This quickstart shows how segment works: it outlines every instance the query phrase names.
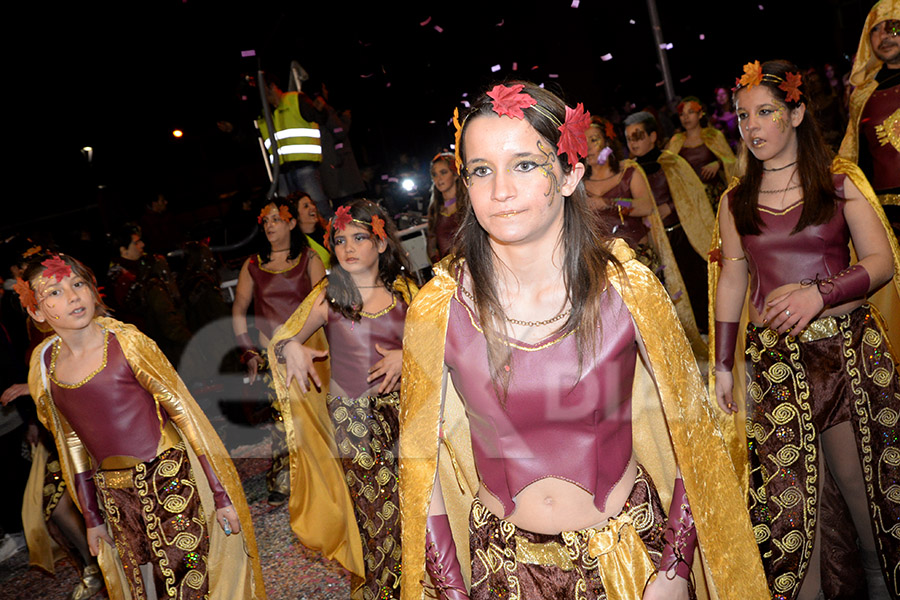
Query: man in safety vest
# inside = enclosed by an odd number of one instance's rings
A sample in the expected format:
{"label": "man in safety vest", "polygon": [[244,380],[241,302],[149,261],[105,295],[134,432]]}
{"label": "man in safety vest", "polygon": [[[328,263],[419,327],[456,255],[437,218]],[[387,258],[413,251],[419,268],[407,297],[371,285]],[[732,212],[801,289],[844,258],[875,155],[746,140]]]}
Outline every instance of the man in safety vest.
{"label": "man in safety vest", "polygon": [[[323,189],[319,169],[322,159],[322,147],[319,123],[324,123],[328,116],[321,101],[317,104],[302,92],[283,92],[276,78],[270,74],[265,74],[266,98],[272,108],[272,120],[275,130],[275,138],[280,169],[278,189],[279,196],[286,197],[290,192],[301,191],[308,193],[315,202],[321,215],[328,220],[334,213],[330,201]],[[265,119],[260,115],[257,122],[271,161],[275,160],[276,150],[273,146]]]}

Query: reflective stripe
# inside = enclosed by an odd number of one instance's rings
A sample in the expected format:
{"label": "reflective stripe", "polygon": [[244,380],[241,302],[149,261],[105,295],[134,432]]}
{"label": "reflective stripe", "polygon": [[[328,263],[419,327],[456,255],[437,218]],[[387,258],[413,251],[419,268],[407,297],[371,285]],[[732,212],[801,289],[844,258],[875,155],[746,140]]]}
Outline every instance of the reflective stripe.
{"label": "reflective stripe", "polygon": [[291,137],[307,137],[320,138],[320,130],[316,128],[289,128],[275,132],[275,138],[278,140]]}
{"label": "reflective stripe", "polygon": [[[296,154],[322,154],[321,146],[315,145],[288,145],[286,146],[282,146],[278,148],[278,152],[281,156]],[[274,157],[270,156],[270,161],[274,163]]]}

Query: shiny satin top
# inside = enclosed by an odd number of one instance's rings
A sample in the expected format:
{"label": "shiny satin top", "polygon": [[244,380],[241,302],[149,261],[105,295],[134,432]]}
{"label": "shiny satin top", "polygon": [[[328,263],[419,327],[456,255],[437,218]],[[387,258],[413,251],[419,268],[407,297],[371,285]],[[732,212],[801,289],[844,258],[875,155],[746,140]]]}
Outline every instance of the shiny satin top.
{"label": "shiny satin top", "polygon": [[258,255],[250,258],[248,265],[248,271],[254,283],[253,299],[255,319],[254,326],[268,338],[272,337],[274,330],[288,319],[295,310],[311,291],[312,287],[308,272],[310,248],[304,248],[297,264],[284,271],[270,271],[260,266],[261,259]]}
{"label": "shiny satin top", "polygon": [[661,168],[654,173],[646,175],[657,206],[668,205],[671,212],[663,219],[663,225],[666,227],[674,226],[680,222],[674,203],[671,196],[667,179],[664,172]]}
{"label": "shiny satin top", "polygon": [[435,234],[436,244],[440,259],[448,254],[451,248],[452,242],[460,223],[461,213],[458,209],[452,215],[446,216],[438,212],[436,219]]}
{"label": "shiny satin top", "polygon": [[[165,410],[160,410],[158,415],[155,399],[137,380],[114,334],[107,333],[106,355],[99,371],[75,385],[57,382],[55,377],[50,377],[50,390],[58,411],[66,419],[94,460],[96,466],[111,456],[132,456],[146,462],[156,457],[162,430],[169,419]],[[54,352],[47,352],[44,359],[50,373]]]}
{"label": "shiny satin top", "polygon": [[[765,299],[771,291],[783,285],[807,280],[827,278],[848,267],[850,262],[849,240],[850,232],[844,216],[844,202],[837,202],[834,214],[828,223],[808,226],[796,234],[791,233],[801,217],[803,204],[801,200],[782,211],[773,211],[760,207],[759,212],[763,221],[762,234],[740,237],[750,273],[750,299],[757,311],[763,312]],[[837,197],[844,198],[844,185],[845,175],[833,175]],[[729,193],[729,208],[733,197]]]}
{"label": "shiny satin top", "polygon": [[361,313],[361,321],[354,321],[329,308],[327,320],[324,329],[330,350],[331,377],[342,390],[354,398],[363,396],[371,388],[379,386],[382,380],[376,380],[370,383],[366,381],[369,369],[384,357],[376,351],[376,343],[389,350],[401,349],[404,323],[408,306],[405,301],[395,295],[392,305],[379,313]]}
{"label": "shiny satin top", "polygon": [[[648,228],[644,225],[642,217],[634,217],[628,216],[621,218],[618,208],[612,207],[597,211],[600,218],[612,231],[612,235],[623,238],[632,248],[636,248],[641,239],[647,234]],[[619,183],[604,193],[603,198],[612,201],[618,198],[632,199],[630,185],[635,173],[635,167],[628,167],[624,172]]]}
{"label": "shiny satin top", "polygon": [[[860,128],[865,137],[873,161],[872,185],[876,192],[900,187],[900,152],[888,139],[890,127],[886,122],[891,115],[900,107],[900,84],[889,88],[874,91],[866,103],[860,119]],[[894,124],[895,132],[898,126]]]}
{"label": "shiny satin top", "polygon": [[452,381],[464,404],[469,422],[475,463],[482,485],[503,504],[505,518],[515,510],[514,498],[528,485],[548,477],[558,478],[575,484],[594,495],[594,505],[603,512],[609,494],[624,474],[632,454],[631,397],[637,351],[635,330],[631,316],[618,293],[610,286],[602,296],[602,326],[594,352],[585,354],[580,375],[578,368],[578,352],[574,333],[558,333],[535,345],[513,341],[510,383],[504,409],[493,386],[488,366],[486,341],[472,308],[458,291],[451,302],[444,358]]}
{"label": "shiny satin top", "polygon": [[708,164],[717,161],[717,157],[704,143],[696,147],[691,147],[683,146],[679,152],[680,156],[686,160],[691,166],[697,175],[703,180],[701,173],[701,169]]}

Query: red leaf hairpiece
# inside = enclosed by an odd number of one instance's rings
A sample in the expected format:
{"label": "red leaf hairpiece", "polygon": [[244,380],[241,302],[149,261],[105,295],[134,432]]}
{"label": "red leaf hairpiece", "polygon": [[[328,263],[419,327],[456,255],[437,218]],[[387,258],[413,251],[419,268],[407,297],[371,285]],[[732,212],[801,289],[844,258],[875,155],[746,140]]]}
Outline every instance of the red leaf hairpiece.
{"label": "red leaf hairpiece", "polygon": [[70,267],[57,255],[45,260],[41,263],[45,268],[43,275],[49,279],[56,277],[57,282],[61,282],[65,277],[71,276],[72,272]]}
{"label": "red leaf hairpiece", "polygon": [[18,296],[21,304],[24,308],[33,312],[37,309],[37,302],[34,292],[29,284],[20,277],[17,277],[13,289]]}
{"label": "red leaf hairpiece", "polygon": [[799,88],[802,83],[802,75],[799,73],[786,73],[786,81],[782,82],[778,87],[787,93],[786,98],[786,102],[792,102],[799,101],[802,94]]}
{"label": "red leaf hairpiece", "polygon": [[371,225],[374,236],[375,235],[382,241],[386,239],[386,234],[384,229],[385,221],[377,215],[373,215]]}
{"label": "red leaf hairpiece", "polygon": [[605,121],[605,136],[608,140],[611,139],[616,139],[617,136],[613,124],[609,121]]}
{"label": "red leaf hairpiece", "polygon": [[354,219],[350,213],[350,207],[345,205],[338,208],[334,218],[334,228],[338,231],[343,231],[350,222]]}
{"label": "red leaf hairpiece", "polygon": [[585,111],[582,103],[578,103],[575,109],[565,106],[566,115],[565,122],[558,128],[562,135],[559,141],[557,155],[566,154],[570,165],[574,166],[580,158],[587,156],[588,148],[586,136],[586,132],[590,124],[590,113]]}
{"label": "red leaf hairpiece", "polygon": [[745,74],[740,77],[738,84],[750,88],[760,84],[762,80],[762,68],[758,60],[751,63],[746,63],[743,68]]}
{"label": "red leaf hairpiece", "polygon": [[526,93],[521,93],[525,86],[522,84],[516,84],[508,87],[500,84],[491,89],[487,94],[492,99],[493,111],[499,115],[507,115],[514,118],[523,119],[524,115],[522,109],[532,106],[536,104],[536,100]]}

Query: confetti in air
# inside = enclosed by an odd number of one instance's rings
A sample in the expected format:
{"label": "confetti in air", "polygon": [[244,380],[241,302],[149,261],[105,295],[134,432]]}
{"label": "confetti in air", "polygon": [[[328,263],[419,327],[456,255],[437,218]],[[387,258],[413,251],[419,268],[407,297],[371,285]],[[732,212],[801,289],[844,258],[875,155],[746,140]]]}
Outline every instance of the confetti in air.
{"label": "confetti in air", "polygon": [[680,83],[684,83],[690,80],[692,77],[693,76],[689,75],[685,77],[680,79]]}
{"label": "confetti in air", "polygon": [[419,23],[420,26],[424,26],[430,23],[430,22],[432,18],[430,15],[425,21]]}
{"label": "confetti in air", "polygon": [[580,0],[572,0],[571,8],[578,8],[580,3]]}
{"label": "confetti in air", "polygon": [[512,65],[512,70],[515,71],[517,70],[517,62],[513,62]]}
{"label": "confetti in air", "polygon": [[613,57],[611,53],[606,53],[608,54],[603,55],[600,57],[602,61],[607,61],[612,60]]}
{"label": "confetti in air", "polygon": [[256,55],[256,54],[255,50],[245,50],[241,52],[241,56],[244,58],[248,57],[252,57]]}
{"label": "confetti in air", "polygon": [[505,19],[501,19],[501,21],[495,25],[498,27],[502,27],[504,25],[505,21]]}
{"label": "confetti in air", "polygon": [[550,73],[552,74],[548,74],[549,79],[550,78],[554,78],[554,79],[559,77],[558,74]]}
{"label": "confetti in air", "polygon": [[699,37],[700,40],[705,40],[705,34],[700,34]]}
{"label": "confetti in air", "polygon": [[493,72],[497,72],[501,69],[501,65],[498,64],[493,66],[492,65],[491,70]]}
{"label": "confetti in air", "polygon": [[443,28],[437,25],[435,25],[434,28],[437,32],[441,33],[443,32]]}
{"label": "confetti in air", "polygon": [[467,108],[470,108],[471,106],[471,104],[467,101],[462,101],[462,105]]}
{"label": "confetti in air", "polygon": [[635,20],[631,19],[630,18],[629,22],[631,25],[635,25],[636,24]]}

